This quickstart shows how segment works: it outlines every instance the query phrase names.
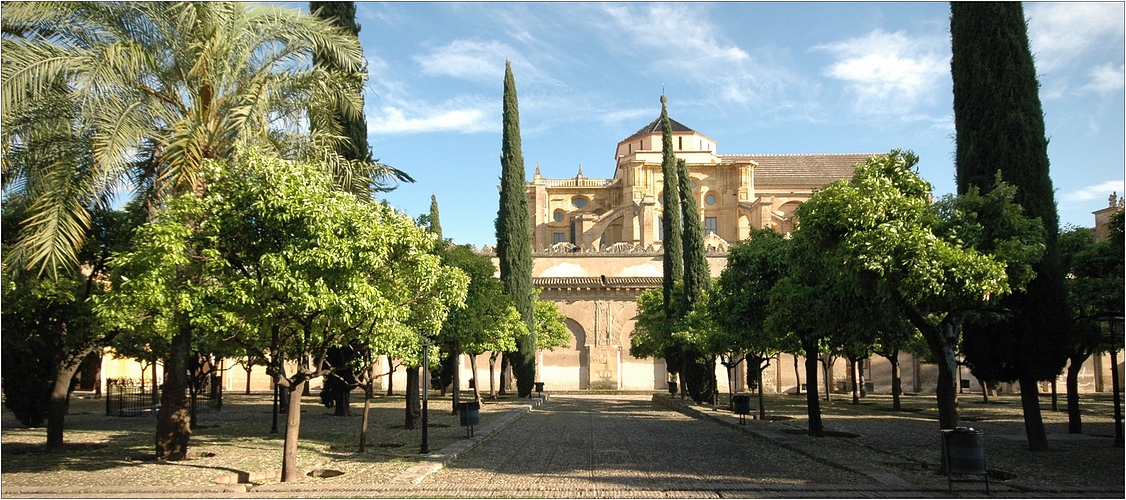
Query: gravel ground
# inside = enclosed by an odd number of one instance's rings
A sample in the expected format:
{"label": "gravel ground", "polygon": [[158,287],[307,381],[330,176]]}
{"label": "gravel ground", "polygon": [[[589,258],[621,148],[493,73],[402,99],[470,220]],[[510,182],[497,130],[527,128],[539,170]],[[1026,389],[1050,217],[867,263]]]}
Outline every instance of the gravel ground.
{"label": "gravel ground", "polygon": [[[834,394],[831,402],[821,401],[824,428],[831,437],[815,438],[804,435],[809,425],[804,396],[768,396],[765,403],[768,420],[746,420],[745,429],[753,433],[774,438],[782,437],[785,445],[838,464],[846,464],[855,471],[893,474],[915,485],[934,487],[947,487],[946,476],[938,474],[941,446],[936,403],[933,396],[905,396],[902,401],[903,411],[893,412],[891,396],[869,395],[854,405],[850,395]],[[979,395],[966,396],[959,400],[960,425],[981,430],[984,434],[985,459],[992,486],[1002,486],[1029,491],[1115,491],[1120,499],[1124,490],[1124,448],[1113,446],[1113,408],[1109,395],[1087,396],[1081,401],[1084,434],[1068,434],[1066,406],[1061,397],[1059,411],[1052,410],[1049,396],[1043,397],[1042,416],[1048,433],[1050,450],[1046,452],[1032,452],[1028,450],[1019,395],[992,396],[986,404]],[[705,415],[734,423],[736,418],[724,408],[712,411],[711,406],[687,405]],[[752,413],[757,413],[757,399],[752,399]]]}
{"label": "gravel ground", "polygon": [[[269,394],[227,394],[221,411],[200,411],[197,416],[199,423],[189,442],[189,460],[181,462],[158,462],[153,460],[155,419],[151,414],[132,417],[105,416],[105,399],[72,399],[64,437],[69,452],[55,456],[41,451],[46,429],[24,429],[7,408],[2,412],[1,486],[27,486],[212,485],[238,472],[255,473],[261,476],[254,484],[271,483],[280,472],[286,415],[279,415],[279,433],[271,434],[272,409]],[[341,477],[309,480],[364,484],[384,482],[420,461],[421,429],[403,430],[405,399],[401,396],[373,398],[366,453],[357,452],[363,404],[354,394],[351,417],[333,417],[333,410],[319,405],[319,396],[303,397],[298,463],[301,470],[332,469],[346,472]],[[430,449],[437,451],[465,436],[465,428],[459,426],[459,417],[451,414],[451,398],[433,395],[428,406]],[[504,399],[494,402],[486,400],[481,409],[482,425],[515,407],[517,399]]]}
{"label": "gravel ground", "polygon": [[[729,411],[665,400],[667,395],[553,395],[547,404],[535,408],[418,485],[395,485],[392,478],[420,463],[421,430],[403,430],[403,397],[381,397],[374,400],[367,453],[357,453],[362,401],[353,403],[353,417],[335,417],[313,397],[304,399],[299,465],[302,470],[331,469],[346,473],[336,478],[305,478],[302,490],[287,491],[274,477],[281,464],[282,434],[269,434],[271,415],[268,395],[228,394],[222,411],[202,411],[191,441],[191,459],[174,464],[152,461],[153,416],[105,417],[104,400],[74,399],[67,421],[67,454],[43,454],[44,429],[25,429],[4,409],[0,437],[0,488],[47,486],[103,488],[98,496],[166,496],[178,490],[204,496],[574,497],[791,497],[864,496],[919,497],[944,496],[946,477],[937,474],[940,440],[933,396],[905,396],[902,411],[892,413],[890,396],[869,396],[856,406],[843,394],[822,405],[825,429],[834,437],[806,437],[805,397],[767,396],[768,420],[748,420],[741,426]],[[1084,435],[1067,435],[1065,412],[1052,411],[1045,396],[1044,416],[1052,450],[1037,454],[1027,451],[1018,396],[995,397],[987,404],[972,395],[959,401],[963,424],[984,430],[986,457],[993,491],[1009,496],[1124,498],[1124,449],[1114,447],[1110,398],[1086,397],[1083,402]],[[450,398],[430,398],[430,449],[436,452],[465,438],[465,431],[450,412]],[[525,404],[527,400],[485,401],[480,419],[483,427]],[[256,473],[250,491],[232,495],[215,488],[237,473]],[[151,495],[112,492],[129,484],[155,487]],[[980,484],[955,484],[955,489],[977,497],[984,492]]]}

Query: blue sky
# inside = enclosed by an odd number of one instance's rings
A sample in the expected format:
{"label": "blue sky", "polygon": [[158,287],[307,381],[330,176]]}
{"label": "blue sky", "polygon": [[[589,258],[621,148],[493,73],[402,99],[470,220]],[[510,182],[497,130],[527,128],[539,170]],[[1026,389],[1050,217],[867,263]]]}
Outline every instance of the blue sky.
{"label": "blue sky", "polygon": [[[502,86],[505,60],[511,60],[518,90],[523,152],[529,179],[538,161],[545,178],[574,177],[580,165],[586,177],[612,177],[615,144],[659,116],[662,89],[668,95],[669,116],[717,141],[719,154],[880,153],[896,148],[914,150],[920,157],[920,171],[940,195],[954,191],[954,140],[948,3],[394,3],[357,3],[360,37],[370,73],[366,103],[369,138],[375,156],[417,179],[384,196],[392,205],[413,216],[428,212],[431,193],[438,197],[444,235],[457,243],[494,244],[500,168]],[[1124,192],[1124,4],[1026,3],[1025,8],[1045,113],[1051,169],[1062,224],[1093,225],[1092,211],[1105,207],[1110,191]]]}

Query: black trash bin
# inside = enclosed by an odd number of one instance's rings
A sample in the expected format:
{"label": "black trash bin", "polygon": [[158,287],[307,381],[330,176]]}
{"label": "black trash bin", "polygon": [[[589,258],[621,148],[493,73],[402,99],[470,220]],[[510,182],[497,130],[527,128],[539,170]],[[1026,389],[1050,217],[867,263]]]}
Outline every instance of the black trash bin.
{"label": "black trash bin", "polygon": [[670,394],[672,395],[676,395],[678,391],[678,383],[674,381],[668,381],[668,389]]}
{"label": "black trash bin", "polygon": [[543,392],[544,386],[544,382],[534,382],[535,390],[537,394],[539,394]]}
{"label": "black trash bin", "polygon": [[732,397],[732,407],[733,413],[740,416],[740,423],[745,424],[746,415],[750,414],[751,395],[747,394],[734,394]]}
{"label": "black trash bin", "polygon": [[459,413],[460,425],[467,428],[467,437],[473,435],[473,427],[479,425],[480,419],[480,402],[476,400],[458,403]]}
{"label": "black trash bin", "polygon": [[987,494],[989,493],[988,473],[985,466],[984,449],[984,435],[983,430],[963,427],[958,427],[953,429],[942,429],[943,454],[946,464],[946,472],[948,479],[948,486],[951,492],[955,474],[962,475],[983,475]]}

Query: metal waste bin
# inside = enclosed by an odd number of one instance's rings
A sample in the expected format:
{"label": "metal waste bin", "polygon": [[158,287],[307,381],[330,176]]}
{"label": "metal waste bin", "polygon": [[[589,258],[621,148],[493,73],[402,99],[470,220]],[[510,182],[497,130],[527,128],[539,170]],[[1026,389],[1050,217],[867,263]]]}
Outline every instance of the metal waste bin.
{"label": "metal waste bin", "polygon": [[733,413],[740,416],[740,423],[745,425],[745,421],[746,415],[750,414],[751,395],[747,394],[734,394],[732,397]]}
{"label": "metal waste bin", "polygon": [[[983,475],[987,494],[989,493],[988,473],[985,466],[984,449],[984,435],[983,430],[963,427],[959,427],[952,429],[941,429],[942,437],[943,455],[945,462],[949,491],[953,491],[954,474],[967,475]],[[958,480],[963,483],[966,480]]]}
{"label": "metal waste bin", "polygon": [[467,428],[467,437],[473,436],[473,427],[479,425],[480,419],[480,401],[472,400],[474,401],[461,402],[458,404],[459,412],[460,425]]}

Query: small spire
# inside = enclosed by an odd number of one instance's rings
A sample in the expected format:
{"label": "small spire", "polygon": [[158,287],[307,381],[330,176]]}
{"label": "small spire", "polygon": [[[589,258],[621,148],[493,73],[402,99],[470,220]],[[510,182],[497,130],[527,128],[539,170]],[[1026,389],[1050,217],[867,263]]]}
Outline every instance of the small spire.
{"label": "small spire", "polygon": [[534,179],[539,179],[541,178],[540,163],[537,159],[534,174]]}
{"label": "small spire", "polygon": [[584,178],[582,171],[582,168],[580,163],[578,166],[578,173],[576,177],[576,179],[580,179]]}

